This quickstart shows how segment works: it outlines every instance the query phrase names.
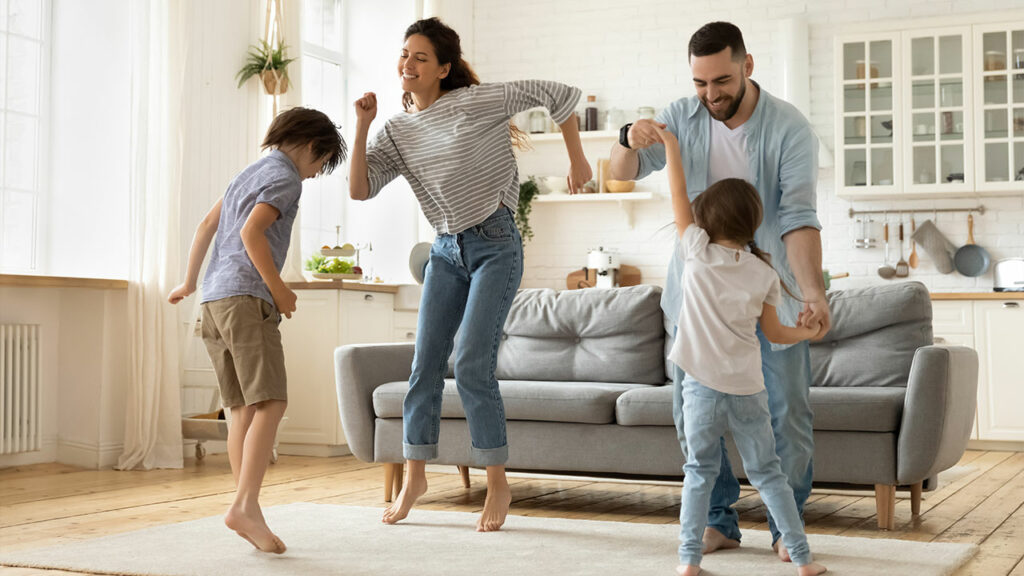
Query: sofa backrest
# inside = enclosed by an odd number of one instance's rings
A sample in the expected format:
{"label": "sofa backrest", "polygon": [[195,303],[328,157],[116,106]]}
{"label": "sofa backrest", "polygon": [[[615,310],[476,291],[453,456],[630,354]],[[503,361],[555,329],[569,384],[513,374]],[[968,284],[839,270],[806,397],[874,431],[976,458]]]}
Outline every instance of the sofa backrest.
{"label": "sofa backrest", "polygon": [[661,287],[648,285],[621,288],[557,291],[546,289],[524,289],[515,296],[504,330],[503,339],[499,348],[496,376],[501,379],[665,384],[665,342],[662,312],[660,306]]}
{"label": "sofa backrest", "polygon": [[814,386],[906,386],[915,352],[920,347],[933,344],[931,300],[927,288],[919,282],[901,282],[893,284],[829,292],[828,297],[832,314],[832,329],[821,342],[811,342],[810,351]]}

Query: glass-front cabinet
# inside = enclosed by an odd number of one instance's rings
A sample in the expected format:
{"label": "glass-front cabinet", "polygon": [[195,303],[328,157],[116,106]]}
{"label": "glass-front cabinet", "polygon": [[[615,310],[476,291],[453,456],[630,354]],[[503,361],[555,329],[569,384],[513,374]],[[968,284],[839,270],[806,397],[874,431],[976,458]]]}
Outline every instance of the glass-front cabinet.
{"label": "glass-front cabinet", "polygon": [[900,172],[899,136],[894,129],[895,110],[899,110],[900,96],[894,81],[900,76],[896,56],[899,35],[888,34],[865,37],[839,42],[837,53],[839,75],[836,90],[841,119],[837,128],[837,185],[840,190],[871,194],[888,195],[896,192],[895,178]]}
{"label": "glass-front cabinet", "polygon": [[1024,191],[1024,21],[1011,24],[974,26],[974,93],[979,103],[976,136],[979,145],[975,155],[979,191]]}

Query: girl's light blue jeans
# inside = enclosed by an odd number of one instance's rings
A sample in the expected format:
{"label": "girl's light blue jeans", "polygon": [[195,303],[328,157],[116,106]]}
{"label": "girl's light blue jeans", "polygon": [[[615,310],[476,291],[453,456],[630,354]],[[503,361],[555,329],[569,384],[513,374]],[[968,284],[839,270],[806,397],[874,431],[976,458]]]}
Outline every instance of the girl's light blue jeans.
{"label": "girl's light blue jeans", "polygon": [[781,469],[780,458],[776,453],[766,390],[747,396],[727,394],[708,388],[688,376],[682,382],[683,410],[687,459],[684,468],[684,483],[682,494],[679,558],[682,564],[699,566],[702,556],[702,536],[708,521],[708,514],[713,488],[720,471],[722,459],[722,435],[729,430],[740,453],[749,480],[758,490],[781,533],[782,540],[795,564],[801,566],[811,562],[811,556],[793,491]]}
{"label": "girl's light blue jeans", "polygon": [[473,462],[479,466],[502,465],[508,460],[508,453],[504,407],[495,374],[498,347],[501,341],[505,321],[522,277],[523,265],[522,242],[510,209],[501,207],[483,222],[460,233],[439,235],[433,244],[425,275],[409,389],[403,405],[405,459],[430,460],[437,458],[443,387],[449,359],[458,333],[455,361],[455,378],[470,430]]}

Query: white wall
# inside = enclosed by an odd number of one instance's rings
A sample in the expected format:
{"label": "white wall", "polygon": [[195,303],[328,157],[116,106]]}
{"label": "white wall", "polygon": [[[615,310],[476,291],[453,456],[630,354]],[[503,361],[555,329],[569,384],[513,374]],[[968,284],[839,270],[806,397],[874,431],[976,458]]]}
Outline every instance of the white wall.
{"label": "white wall", "polygon": [[[746,44],[756,63],[753,78],[771,93],[782,93],[781,56],[778,21],[798,14],[809,22],[811,121],[820,138],[831,148],[834,136],[833,38],[855,26],[895,28],[923,23],[926,18],[987,13],[996,21],[1010,8],[1024,8],[1023,0],[975,0],[968,2],[921,0],[809,0],[795,3],[778,0],[694,1],[641,0],[625,3],[612,0],[522,0],[513,4],[500,0],[477,0],[474,5],[473,64],[484,81],[536,78],[556,79],[580,87],[585,94],[597,94],[600,109],[612,106],[632,112],[641,104],[662,108],[675,99],[695,93],[686,59],[688,38],[698,27],[713,20],[728,20],[742,28]],[[562,288],[567,273],[584,265],[587,250],[600,245],[619,249],[624,263],[641,266],[645,282],[663,283],[671,236],[658,230],[670,221],[670,204],[666,201],[636,205],[636,229],[629,229],[617,205],[534,204],[531,223],[537,235],[527,248],[524,286]],[[835,282],[837,288],[882,283],[875,273],[882,251],[852,249],[855,232],[846,212],[852,204],[835,197],[833,170],[824,168],[819,174],[819,215],[822,221],[825,266],[834,272],[850,271],[854,278]],[[1017,196],[980,200],[992,210],[975,218],[975,238],[997,258],[1024,255],[1024,200]],[[911,277],[937,290],[990,290],[992,272],[976,279],[937,274],[929,259],[925,256]],[[856,202],[854,208],[890,210],[972,205],[975,199],[903,202]],[[966,220],[961,215],[939,215],[938,225],[957,245],[966,241]],[[590,157],[606,156],[609,145]],[[644,185],[658,189],[664,185],[656,181]]]}

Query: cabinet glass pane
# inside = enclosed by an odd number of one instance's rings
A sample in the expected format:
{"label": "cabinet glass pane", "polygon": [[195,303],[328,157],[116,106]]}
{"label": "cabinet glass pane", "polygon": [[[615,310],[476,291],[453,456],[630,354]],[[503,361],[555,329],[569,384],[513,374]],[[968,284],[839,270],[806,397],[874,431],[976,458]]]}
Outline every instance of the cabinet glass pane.
{"label": "cabinet glass pane", "polygon": [[1002,143],[991,143],[985,144],[985,173],[987,182],[1004,182],[1008,180],[1009,148],[1009,144],[1004,142]]}
{"label": "cabinet glass pane", "polygon": [[941,165],[940,163],[939,183],[961,183],[964,179],[964,150],[962,144],[941,146],[940,151]]}
{"label": "cabinet glass pane", "polygon": [[876,112],[885,111],[892,111],[893,107],[892,84],[888,82],[872,83],[869,88],[871,101],[871,110]]}
{"label": "cabinet glass pane", "polygon": [[1024,74],[1015,74],[1011,77],[1013,78],[1012,83],[1013,103],[1024,103]]}
{"label": "cabinet glass pane", "polygon": [[893,181],[893,150],[890,148],[876,148],[871,150],[871,181],[872,185],[879,185],[883,186],[892,185]]}
{"label": "cabinet glass pane", "polygon": [[1001,71],[1006,70],[1006,32],[991,32],[983,34],[983,70],[988,71]]}
{"label": "cabinet glass pane", "polygon": [[871,117],[870,130],[870,137],[873,144],[892,144],[892,115],[875,115]]}
{"label": "cabinet glass pane", "polygon": [[[853,43],[849,44],[844,44],[843,53],[844,51],[844,79],[849,80],[857,79],[858,68],[857,66],[858,62],[863,65],[865,58],[865,45],[862,43]],[[863,73],[863,66],[860,71]],[[865,76],[859,76],[862,78]]]}
{"label": "cabinet glass pane", "polygon": [[866,120],[864,116],[851,116],[845,118],[844,140],[847,145],[865,144],[866,140]]}
{"label": "cabinet glass pane", "polygon": [[940,97],[939,102],[941,107],[959,107],[963,106],[963,82],[960,80],[942,80],[940,83]]}
{"label": "cabinet glass pane", "polygon": [[942,74],[958,74],[962,73],[962,37],[958,36],[944,36],[939,38],[939,72]]}
{"label": "cabinet glass pane", "polygon": [[1014,146],[1014,152],[1015,160],[1012,168],[1016,171],[1014,177],[1015,181],[1024,181],[1024,141],[1017,141]]}
{"label": "cabinet glass pane", "polygon": [[986,139],[997,138],[1003,138],[1007,136],[1008,127],[1007,118],[1007,111],[1000,109],[996,110],[986,110],[984,113],[985,131],[984,135]]}
{"label": "cabinet glass pane", "polygon": [[921,109],[934,108],[936,105],[935,90],[935,85],[933,80],[915,80],[912,85],[912,109]]}
{"label": "cabinet glass pane", "polygon": [[934,41],[932,37],[916,38],[911,41],[911,69],[912,75],[932,75],[935,73],[934,66]]}
{"label": "cabinet glass pane", "polygon": [[892,42],[888,40],[870,42],[869,46],[871,65],[871,72],[870,77],[892,78],[892,70]]}
{"label": "cabinet glass pane", "polygon": [[861,186],[866,185],[867,179],[867,175],[866,154],[864,149],[851,149],[846,151],[846,163],[845,167],[846,181],[846,186]]}
{"label": "cabinet glass pane", "polygon": [[920,184],[934,184],[936,180],[935,173],[935,155],[936,151],[934,146],[913,147],[913,162],[912,173],[915,183]]}
{"label": "cabinet glass pane", "polygon": [[942,140],[959,140],[963,139],[963,112],[959,111],[946,111],[939,114],[939,131]]}
{"label": "cabinet glass pane", "polygon": [[988,105],[999,104],[1003,104],[1007,103],[1007,91],[1008,85],[1006,76],[1001,75],[999,76],[986,76],[983,81],[984,87],[983,91],[984,95],[984,104]]}
{"label": "cabinet glass pane", "polygon": [[934,141],[935,137],[935,118],[933,113],[929,112],[927,113],[914,113],[913,118],[914,142],[927,142]]}
{"label": "cabinet glass pane", "polygon": [[[1021,138],[1019,137],[1024,137],[1024,108],[1016,108],[1013,113],[1013,129],[1014,137]],[[1017,148],[1024,148],[1024,145],[1018,144]]]}
{"label": "cabinet glass pane", "polygon": [[844,88],[844,112],[863,112],[865,109],[865,90],[864,85],[849,85]]}
{"label": "cabinet glass pane", "polygon": [[1012,33],[1012,68],[1018,70],[1024,70],[1024,30],[1017,30]]}

